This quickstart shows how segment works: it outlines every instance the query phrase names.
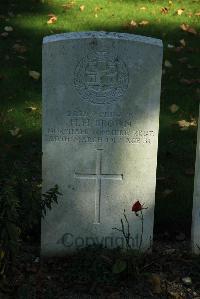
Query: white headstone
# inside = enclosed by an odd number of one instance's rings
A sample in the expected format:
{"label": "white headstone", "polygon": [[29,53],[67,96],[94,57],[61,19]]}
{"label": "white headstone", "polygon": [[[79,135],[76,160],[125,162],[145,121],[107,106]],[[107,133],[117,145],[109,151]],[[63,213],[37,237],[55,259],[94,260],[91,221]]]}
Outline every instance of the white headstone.
{"label": "white headstone", "polygon": [[[124,221],[126,233],[127,228],[123,213],[125,209],[130,226],[131,239],[129,244],[136,249],[140,246],[142,229],[142,250],[150,246],[153,235],[154,209],[159,119],[159,108],[162,55],[162,42],[156,39],[128,34],[96,32],[62,34],[45,37],[43,43],[43,192],[57,184],[62,195],[42,222],[42,251],[44,255],[62,254],[88,245],[101,244],[107,247],[125,247],[125,241],[120,231],[112,228],[121,228],[121,217]],[[143,230],[141,219],[134,214],[131,210],[133,203],[138,200],[148,208],[143,210],[144,217]]]}
{"label": "white headstone", "polygon": [[200,116],[199,119],[198,125],[197,142],[196,155],[195,172],[194,185],[193,204],[192,223],[192,235],[191,233],[192,241],[192,249],[194,253],[200,254]]}

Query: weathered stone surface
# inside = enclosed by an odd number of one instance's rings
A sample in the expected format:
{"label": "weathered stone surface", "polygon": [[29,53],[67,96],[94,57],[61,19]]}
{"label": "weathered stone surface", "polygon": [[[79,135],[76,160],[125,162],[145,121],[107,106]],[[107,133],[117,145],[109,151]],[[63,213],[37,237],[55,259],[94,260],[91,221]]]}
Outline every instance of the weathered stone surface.
{"label": "weathered stone surface", "polygon": [[192,249],[194,253],[200,254],[200,117],[199,120],[198,125],[197,140],[196,157],[195,172],[194,185],[193,204],[192,223],[192,231],[191,235],[192,245]]}
{"label": "weathered stone surface", "polygon": [[162,53],[162,44],[161,40],[127,34],[94,32],[55,35],[44,38],[43,47],[43,192],[58,184],[63,196],[59,198],[59,204],[54,206],[42,222],[42,251],[44,255],[62,254],[95,243],[99,243],[112,248],[120,246],[125,247],[125,242],[120,231],[111,229],[115,227],[121,229],[121,217],[127,228],[123,214],[124,208],[130,225],[131,240],[130,245],[136,248],[140,246],[142,226],[141,221],[131,210],[132,205],[137,199],[148,208],[143,210],[144,218],[144,229],[141,248],[145,249],[150,246],[153,235],[154,203],[156,176],[158,129],[159,123],[159,107]]}

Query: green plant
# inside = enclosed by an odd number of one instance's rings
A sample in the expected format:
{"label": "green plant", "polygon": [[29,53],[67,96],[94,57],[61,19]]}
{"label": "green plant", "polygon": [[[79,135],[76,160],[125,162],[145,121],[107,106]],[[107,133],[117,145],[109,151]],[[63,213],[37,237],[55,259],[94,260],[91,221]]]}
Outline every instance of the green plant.
{"label": "green plant", "polygon": [[0,189],[0,277],[3,277],[7,270],[9,262],[13,261],[18,250],[21,239],[25,239],[31,235],[31,232],[39,231],[41,217],[43,217],[46,213],[47,209],[51,209],[53,203],[58,203],[58,195],[63,195],[58,190],[58,184],[51,188],[41,196],[40,191],[40,187],[38,187],[31,182],[23,176],[10,176],[10,179],[4,180],[1,182]]}
{"label": "green plant", "polygon": [[16,252],[18,248],[18,243],[20,235],[20,228],[18,224],[19,210],[19,201],[14,192],[14,188],[9,181],[1,187],[0,198],[0,276],[2,276],[6,270],[8,260],[13,260]]}
{"label": "green plant", "polygon": [[58,203],[57,198],[58,200],[58,195],[62,195],[63,194],[58,191],[58,186],[57,183],[54,187],[49,189],[46,193],[42,194],[41,205],[41,215],[43,218],[46,214],[47,209],[51,210],[50,209],[52,208],[52,204],[55,203],[57,204]]}

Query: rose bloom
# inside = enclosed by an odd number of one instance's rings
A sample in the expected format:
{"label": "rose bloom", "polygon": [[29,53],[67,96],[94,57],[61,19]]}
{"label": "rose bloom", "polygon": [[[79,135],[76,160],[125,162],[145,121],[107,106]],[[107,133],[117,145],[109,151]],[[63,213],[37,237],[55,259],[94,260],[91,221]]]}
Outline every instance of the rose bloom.
{"label": "rose bloom", "polygon": [[133,204],[132,209],[132,211],[136,213],[142,210],[143,208],[143,207],[139,201],[137,201]]}

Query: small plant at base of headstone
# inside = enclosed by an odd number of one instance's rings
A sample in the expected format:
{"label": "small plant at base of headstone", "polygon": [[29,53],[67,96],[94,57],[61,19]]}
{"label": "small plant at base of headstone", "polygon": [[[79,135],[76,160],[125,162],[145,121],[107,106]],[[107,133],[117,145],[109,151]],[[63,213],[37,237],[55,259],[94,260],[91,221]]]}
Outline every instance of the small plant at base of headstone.
{"label": "small plant at base of headstone", "polygon": [[[143,210],[148,208],[143,206],[145,205],[140,203],[140,201],[137,201],[133,204],[132,208],[132,212],[135,212],[135,215],[140,218],[141,222],[141,227],[140,242],[138,248],[139,252],[140,250],[142,245],[144,229],[144,219]],[[126,224],[127,228],[125,228],[125,224],[122,218],[121,219],[121,228],[117,228],[115,227],[111,229],[113,229],[121,232],[122,233],[124,238],[125,238],[126,244],[126,249],[131,249],[130,241],[131,237],[130,230],[130,226],[126,213],[125,208],[123,214]]]}
{"label": "small plant at base of headstone", "polygon": [[[140,240],[139,245],[135,252],[134,256],[138,259],[138,253],[140,253],[141,248],[143,240],[144,226],[144,219],[143,210],[148,208],[143,206],[145,205],[140,203],[140,202],[141,201],[135,201],[131,209],[140,220],[141,222],[141,229]],[[126,213],[125,209],[123,213],[127,228],[125,228],[124,222],[122,218],[121,221],[121,229],[114,227],[113,229],[121,232],[126,242],[126,249],[128,250],[133,249],[130,244],[130,241],[132,238],[130,231],[130,226]],[[127,269],[128,263],[126,260],[119,258],[121,259],[116,260],[116,261],[113,266],[112,271],[114,274],[118,274],[123,272]],[[134,265],[134,262],[131,262],[131,268],[133,273],[137,273],[137,265]]]}

